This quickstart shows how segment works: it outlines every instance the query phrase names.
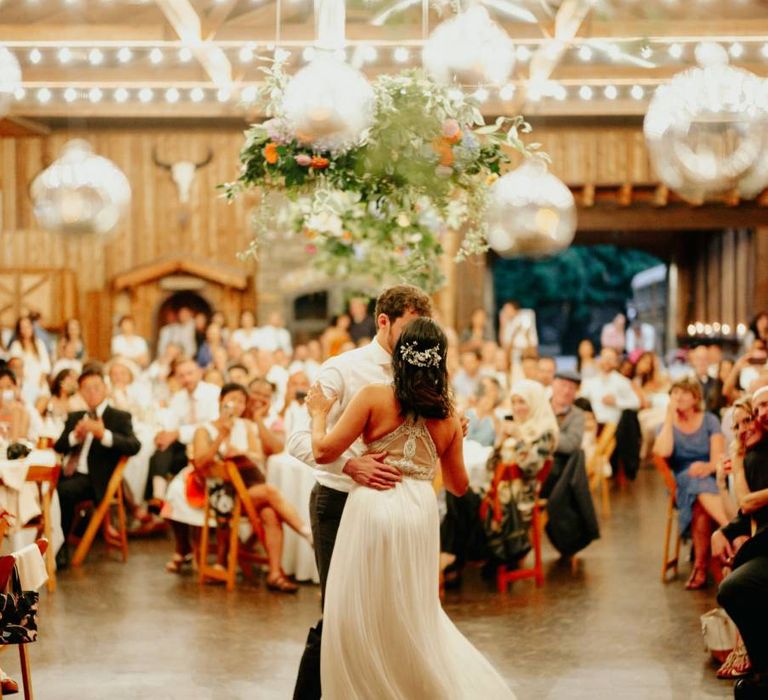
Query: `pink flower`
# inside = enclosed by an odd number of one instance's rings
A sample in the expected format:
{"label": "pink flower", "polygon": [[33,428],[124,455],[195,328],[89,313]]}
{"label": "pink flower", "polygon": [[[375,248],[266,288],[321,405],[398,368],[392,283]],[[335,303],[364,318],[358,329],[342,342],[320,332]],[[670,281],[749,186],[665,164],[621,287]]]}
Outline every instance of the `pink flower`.
{"label": "pink flower", "polygon": [[297,164],[304,167],[308,167],[311,163],[312,159],[310,155],[301,153],[295,156],[295,160]]}
{"label": "pink flower", "polygon": [[271,141],[279,144],[283,144],[289,141],[286,134],[285,125],[280,119],[274,118],[266,121],[263,124]]}
{"label": "pink flower", "polygon": [[443,123],[442,130],[442,135],[451,143],[457,143],[461,138],[461,130],[458,122],[454,119],[448,119]]}
{"label": "pink flower", "polygon": [[306,246],[305,247],[305,251],[306,253],[311,255],[317,253],[317,247],[314,245],[310,244]]}

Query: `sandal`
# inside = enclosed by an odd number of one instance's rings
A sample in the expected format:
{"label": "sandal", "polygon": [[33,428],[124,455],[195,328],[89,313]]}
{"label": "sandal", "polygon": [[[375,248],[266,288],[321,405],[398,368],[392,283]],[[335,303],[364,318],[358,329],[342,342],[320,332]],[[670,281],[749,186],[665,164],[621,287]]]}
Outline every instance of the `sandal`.
{"label": "sandal", "polygon": [[685,586],[686,590],[699,590],[705,588],[707,584],[707,573],[706,568],[694,567],[688,580]]}
{"label": "sandal", "polygon": [[183,567],[187,564],[192,564],[194,560],[193,554],[191,553],[184,555],[175,552],[173,556],[165,565],[166,572],[177,574],[181,573]]}
{"label": "sandal", "polygon": [[268,589],[285,593],[296,593],[299,589],[298,585],[289,581],[282,573],[274,577],[267,578],[266,584]]}
{"label": "sandal", "polygon": [[743,642],[739,635],[736,645],[718,670],[716,675],[720,679],[735,679],[749,674],[751,667],[751,663],[748,656]]}
{"label": "sandal", "polygon": [[3,677],[0,681],[0,688],[2,692],[2,695],[9,695],[18,693],[19,688],[18,683],[8,676],[3,673]]}

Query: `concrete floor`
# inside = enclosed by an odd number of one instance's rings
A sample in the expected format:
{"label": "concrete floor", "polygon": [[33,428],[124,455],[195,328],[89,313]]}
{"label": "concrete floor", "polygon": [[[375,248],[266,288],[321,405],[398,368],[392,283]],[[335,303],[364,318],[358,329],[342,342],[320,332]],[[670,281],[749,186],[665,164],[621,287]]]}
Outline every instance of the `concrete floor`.
{"label": "concrete floor", "polygon": [[[449,593],[444,607],[464,632],[488,656],[507,679],[520,700],[697,699],[731,697],[731,682],[718,681],[703,649],[698,616],[714,606],[714,590],[686,592],[681,581],[662,586],[659,571],[665,497],[655,473],[642,470],[636,483],[623,493],[613,492],[613,516],[603,521],[603,538],[583,553],[577,574],[559,564],[553,551],[546,549],[547,581],[538,591],[531,581],[517,582],[507,596],[500,596],[472,570],[460,592]],[[164,700],[289,699],[307,628],[318,617],[318,588],[307,585],[294,597],[267,592],[262,582],[242,585],[232,594],[217,586],[200,587],[191,575],[176,577],[162,569],[171,547],[163,540],[132,541],[127,565],[114,561],[97,545],[82,570],[63,572],[56,594],[41,593],[39,642],[31,646],[33,684],[38,700],[91,700],[147,698]],[[18,655],[13,648],[2,653],[1,666],[18,679]]]}

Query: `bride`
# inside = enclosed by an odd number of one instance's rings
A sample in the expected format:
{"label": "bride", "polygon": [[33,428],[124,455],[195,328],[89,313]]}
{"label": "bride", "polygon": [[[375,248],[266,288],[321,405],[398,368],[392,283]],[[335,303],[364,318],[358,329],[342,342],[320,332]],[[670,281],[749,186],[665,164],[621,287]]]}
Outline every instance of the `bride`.
{"label": "bride", "polygon": [[325,397],[317,385],[310,390],[306,403],[312,417],[312,449],[318,464],[334,462],[361,434],[369,452],[387,452],[387,462],[402,471],[403,480],[387,492],[358,486],[350,493],[340,524],[329,571],[324,610],[321,673],[323,697],[332,700],[343,698],[416,699],[515,698],[503,679],[452,623],[440,605],[438,590],[439,544],[439,517],[432,482],[439,461],[446,489],[461,496],[469,486],[462,455],[462,427],[451,402],[446,367],[447,340],[441,329],[429,318],[417,318],[407,325],[395,347],[392,360],[394,385],[372,384],[358,391],[331,432],[326,435],[326,417],[336,397]]}

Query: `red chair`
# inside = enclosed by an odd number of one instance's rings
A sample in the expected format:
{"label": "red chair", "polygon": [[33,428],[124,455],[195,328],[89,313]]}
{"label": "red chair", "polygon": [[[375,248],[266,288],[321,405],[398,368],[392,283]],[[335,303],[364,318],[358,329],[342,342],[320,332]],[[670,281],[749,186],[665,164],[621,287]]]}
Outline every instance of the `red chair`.
{"label": "red chair", "polygon": [[[531,533],[531,542],[534,555],[534,566],[527,568],[520,568],[508,570],[506,565],[500,565],[497,569],[497,588],[500,593],[506,593],[510,583],[521,579],[534,578],[538,588],[544,584],[544,578],[542,554],[542,538],[546,515],[546,500],[538,498],[541,488],[548,476],[552,466],[552,459],[546,462],[535,478],[535,497],[530,525]],[[496,470],[490,492],[495,499],[500,482],[511,480],[523,480],[522,470],[515,464],[500,464]]]}
{"label": "red chair", "polygon": [[[27,644],[18,644],[23,687],[25,700],[32,700],[33,696],[31,684],[31,672],[29,660],[26,648]],[[14,555],[0,556],[0,591],[5,590],[16,562]],[[42,555],[45,556],[48,546],[48,540],[41,538],[36,543]],[[2,692],[0,689],[0,698],[2,698]]]}
{"label": "red chair", "polygon": [[672,569],[675,579],[678,574],[678,568],[681,538],[678,531],[674,547],[674,556],[671,555],[671,549],[672,531],[677,518],[676,495],[676,481],[667,459],[655,455],[653,461],[655,467],[660,474],[669,493],[667,512],[661,578],[663,584],[674,579],[668,579],[667,574]]}

